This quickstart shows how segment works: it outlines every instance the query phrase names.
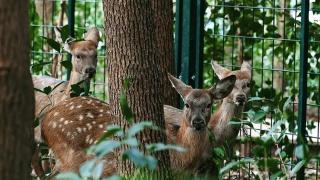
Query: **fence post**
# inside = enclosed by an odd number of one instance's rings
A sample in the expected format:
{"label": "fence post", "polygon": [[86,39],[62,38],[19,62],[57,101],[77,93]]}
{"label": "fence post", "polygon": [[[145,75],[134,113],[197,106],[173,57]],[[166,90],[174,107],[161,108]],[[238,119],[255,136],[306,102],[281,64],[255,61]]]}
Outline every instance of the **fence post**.
{"label": "fence post", "polygon": [[[307,89],[307,71],[308,57],[309,29],[309,19],[308,15],[309,11],[309,1],[301,1],[301,24],[300,45],[300,66],[299,71],[300,69],[299,78],[299,94],[298,115],[298,144],[301,145],[305,143],[306,143],[306,111]],[[297,175],[297,179],[300,180],[304,179],[304,174],[305,166],[304,166],[298,171]],[[297,159],[300,160],[302,159]]]}
{"label": "fence post", "polygon": [[205,0],[176,0],[176,12],[175,35],[175,56],[176,74],[186,83],[196,88],[202,88],[202,77],[203,55],[203,30],[204,8]]}
{"label": "fence post", "polygon": [[[69,33],[70,37],[75,37],[74,29],[75,19],[75,0],[68,0],[68,19]],[[70,78],[70,74],[71,72],[69,69],[67,72],[67,80],[71,79]],[[68,61],[71,61],[72,57],[72,55],[70,54],[68,54]]]}

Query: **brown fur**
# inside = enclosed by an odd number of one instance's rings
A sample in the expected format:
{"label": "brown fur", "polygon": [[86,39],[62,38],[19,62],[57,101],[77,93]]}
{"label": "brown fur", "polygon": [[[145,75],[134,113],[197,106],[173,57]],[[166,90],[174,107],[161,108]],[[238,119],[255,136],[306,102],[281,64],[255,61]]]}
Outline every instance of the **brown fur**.
{"label": "brown fur", "polygon": [[221,104],[213,115],[209,123],[209,126],[213,133],[215,137],[216,146],[228,141],[229,142],[236,138],[240,130],[240,125],[230,125],[229,122],[233,117],[241,119],[242,117],[242,113],[244,108],[244,104],[237,104],[237,95],[241,95],[245,97],[244,103],[247,101],[250,91],[249,83],[251,79],[251,67],[250,63],[246,62],[243,63],[240,70],[235,71],[231,71],[222,67],[216,63],[212,62],[213,69],[219,78],[220,79],[230,75],[235,75],[237,78],[234,89],[232,91],[228,96],[224,98]]}
{"label": "brown fur", "polygon": [[[97,99],[86,97],[76,97],[63,101],[53,108],[45,115],[41,126],[43,137],[47,144],[51,148],[58,163],[57,170],[62,172],[71,171],[75,171],[77,172],[81,164],[85,161],[94,157],[85,153],[84,150],[97,141],[105,131],[106,125],[113,123],[112,118],[109,111],[110,109],[109,105]],[[112,154],[104,158],[105,161],[110,163],[104,170],[104,175],[109,175],[115,172],[114,166],[110,166],[110,164],[114,165],[112,156]]]}

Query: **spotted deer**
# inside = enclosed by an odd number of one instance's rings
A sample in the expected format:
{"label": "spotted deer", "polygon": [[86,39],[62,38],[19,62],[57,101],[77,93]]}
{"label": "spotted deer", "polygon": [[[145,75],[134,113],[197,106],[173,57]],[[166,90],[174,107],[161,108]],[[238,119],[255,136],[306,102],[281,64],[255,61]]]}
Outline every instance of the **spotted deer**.
{"label": "spotted deer", "polygon": [[[58,163],[56,169],[61,172],[70,171],[78,171],[80,164],[86,160],[93,158],[89,155],[85,154],[84,150],[95,142],[104,133],[106,125],[113,123],[109,105],[90,97],[77,97],[65,100],[54,107],[45,115],[41,125],[42,135],[45,141],[51,149]],[[207,125],[211,115],[210,111],[213,101],[217,99],[222,99],[230,93],[233,87],[235,80],[235,76],[226,77],[220,81],[214,86],[208,89],[193,89],[189,86],[185,85],[182,81],[168,74],[168,76],[173,86],[183,99],[185,103],[185,107],[182,114],[177,121],[179,128],[173,127],[169,123],[165,126],[170,129],[166,131],[169,143],[175,143],[182,146],[187,149],[186,153],[170,151],[172,169],[184,171],[194,171],[200,160],[204,158],[202,152],[208,144]],[[106,175],[114,173],[114,168],[113,155],[109,155],[104,162],[109,164],[105,166],[104,174]]]}
{"label": "spotted deer", "polygon": [[[51,108],[56,104],[65,99],[70,97],[71,87],[74,84],[84,81],[88,81],[92,78],[96,71],[97,59],[97,47],[99,39],[99,31],[95,28],[91,28],[87,32],[83,41],[77,41],[65,44],[65,48],[68,52],[72,54],[72,69],[69,81],[64,81],[46,76],[33,76],[33,81],[34,87],[38,89],[42,89],[48,86],[54,87],[57,86],[49,96],[43,93],[36,91],[35,94],[36,102],[35,113],[36,117],[40,117]],[[82,82],[81,86],[84,84]]]}
{"label": "spotted deer", "polygon": [[[72,84],[77,84],[81,82],[89,82],[94,75],[96,70],[97,60],[97,49],[99,38],[99,31],[95,28],[90,28],[86,34],[83,41],[77,41],[64,44],[61,39],[60,43],[64,45],[65,50],[72,54],[72,69],[69,81],[64,81],[50,77],[46,76],[33,76],[33,84],[36,89],[42,89],[46,87],[51,86],[54,90],[48,95],[41,92],[35,91],[35,116],[42,120],[44,114],[57,104],[65,99],[70,98],[71,88]],[[39,165],[38,153],[39,149],[36,147],[35,152],[33,159],[32,165],[35,170],[37,175],[40,176],[44,174],[42,169]],[[42,142],[40,126],[35,128],[35,142],[38,143]],[[83,83],[79,84],[82,88]]]}

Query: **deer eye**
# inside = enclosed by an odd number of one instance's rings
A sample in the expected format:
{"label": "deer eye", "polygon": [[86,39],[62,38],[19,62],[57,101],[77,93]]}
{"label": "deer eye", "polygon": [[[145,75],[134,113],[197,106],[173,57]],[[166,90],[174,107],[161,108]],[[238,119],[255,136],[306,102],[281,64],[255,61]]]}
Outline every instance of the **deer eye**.
{"label": "deer eye", "polygon": [[190,107],[189,104],[185,103],[185,107],[188,108]]}
{"label": "deer eye", "polygon": [[251,87],[249,86],[251,85],[248,81],[247,86],[247,87]]}
{"label": "deer eye", "polygon": [[206,108],[209,109],[210,109],[212,104],[208,104]]}
{"label": "deer eye", "polygon": [[82,57],[80,55],[76,55],[76,58],[79,59]]}

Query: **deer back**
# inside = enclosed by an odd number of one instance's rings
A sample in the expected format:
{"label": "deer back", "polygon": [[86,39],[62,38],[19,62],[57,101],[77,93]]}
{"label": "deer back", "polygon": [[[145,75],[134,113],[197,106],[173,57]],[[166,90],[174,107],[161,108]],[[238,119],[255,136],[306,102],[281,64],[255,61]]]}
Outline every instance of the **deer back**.
{"label": "deer back", "polygon": [[[109,105],[99,100],[88,97],[76,97],[65,100],[58,104],[45,115],[41,125],[42,136],[48,145],[52,150],[56,159],[57,159],[59,163],[58,167],[60,171],[78,171],[80,164],[87,160],[92,158],[92,156],[86,154],[84,150],[97,141],[105,131],[106,125],[114,123],[113,122],[111,115],[109,111],[110,109]],[[105,158],[106,162],[111,164],[105,166],[104,175],[114,173],[112,155],[110,155]]]}

